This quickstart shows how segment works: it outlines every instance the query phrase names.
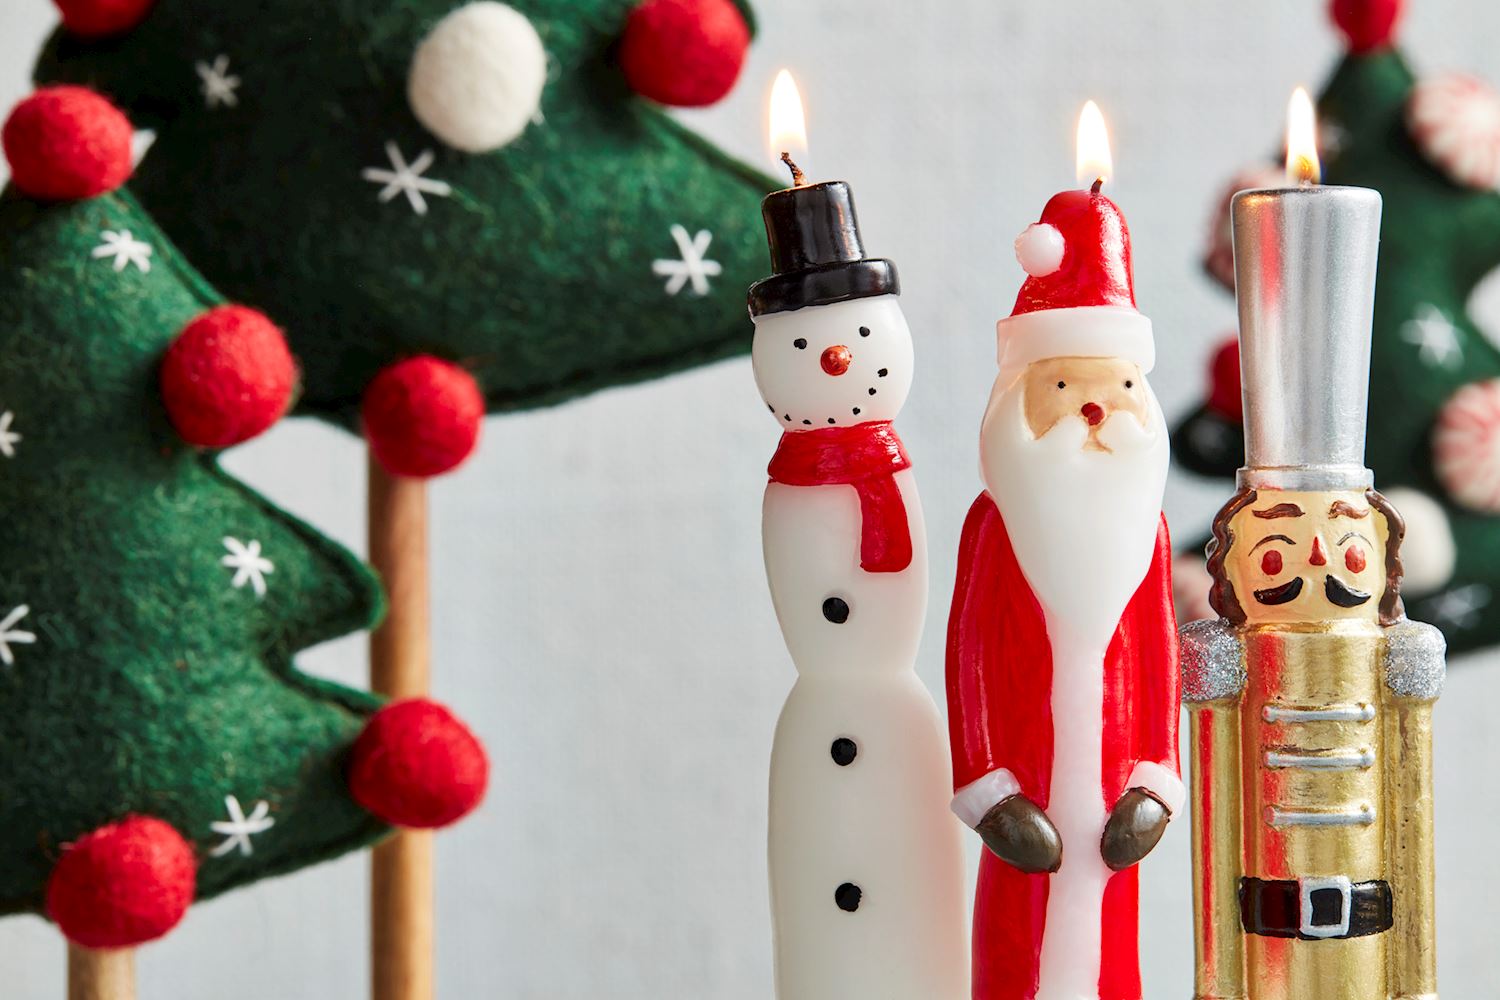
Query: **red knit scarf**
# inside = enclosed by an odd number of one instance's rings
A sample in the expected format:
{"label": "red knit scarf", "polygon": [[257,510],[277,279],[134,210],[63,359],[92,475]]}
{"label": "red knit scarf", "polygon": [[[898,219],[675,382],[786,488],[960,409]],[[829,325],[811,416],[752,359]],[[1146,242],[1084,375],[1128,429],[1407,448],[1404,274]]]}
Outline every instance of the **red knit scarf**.
{"label": "red knit scarf", "polygon": [[900,440],[888,420],[843,427],[784,433],[768,468],[771,481],[792,486],[848,485],[854,487],[860,502],[861,567],[868,572],[901,572],[912,563],[912,545],[906,507],[893,475],[911,466]]}

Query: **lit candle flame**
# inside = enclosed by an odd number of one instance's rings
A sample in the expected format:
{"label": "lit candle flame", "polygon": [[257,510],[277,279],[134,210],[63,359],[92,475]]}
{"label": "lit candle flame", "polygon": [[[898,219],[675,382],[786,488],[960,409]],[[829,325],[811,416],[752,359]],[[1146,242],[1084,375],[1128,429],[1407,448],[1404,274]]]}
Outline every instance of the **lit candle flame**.
{"label": "lit candle flame", "polygon": [[1084,105],[1077,126],[1076,163],[1077,179],[1080,184],[1099,186],[1112,178],[1113,170],[1112,157],[1107,129],[1101,111],[1095,102],[1091,100]]}
{"label": "lit candle flame", "polygon": [[1292,95],[1288,109],[1286,172],[1288,181],[1295,184],[1317,184],[1321,176],[1321,168],[1317,148],[1316,125],[1316,114],[1313,103],[1306,89],[1299,86]]}
{"label": "lit candle flame", "polygon": [[806,161],[808,146],[804,108],[800,94],[793,78],[788,70],[782,69],[775,78],[770,95],[769,128],[769,154],[779,167],[784,161],[792,170],[794,182],[799,186],[806,182],[795,161]]}

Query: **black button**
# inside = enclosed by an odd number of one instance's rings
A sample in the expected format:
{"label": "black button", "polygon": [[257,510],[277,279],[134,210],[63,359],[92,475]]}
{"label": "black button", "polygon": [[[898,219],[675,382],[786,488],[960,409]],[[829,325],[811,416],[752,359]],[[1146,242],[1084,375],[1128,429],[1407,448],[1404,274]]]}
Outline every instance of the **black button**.
{"label": "black button", "polygon": [[830,748],[830,754],[835,763],[842,767],[850,765],[856,759],[858,748],[854,740],[846,737],[840,737],[833,741]]}
{"label": "black button", "polygon": [[860,906],[862,895],[860,887],[852,883],[847,882],[839,885],[835,892],[835,900],[838,907],[845,912],[855,912]]}
{"label": "black button", "polygon": [[822,612],[825,619],[834,624],[844,624],[850,616],[850,607],[846,601],[838,597],[829,597],[822,603]]}
{"label": "black button", "polygon": [[1337,927],[1343,923],[1343,894],[1338,888],[1317,888],[1308,895],[1312,911],[1308,925],[1315,927]]}

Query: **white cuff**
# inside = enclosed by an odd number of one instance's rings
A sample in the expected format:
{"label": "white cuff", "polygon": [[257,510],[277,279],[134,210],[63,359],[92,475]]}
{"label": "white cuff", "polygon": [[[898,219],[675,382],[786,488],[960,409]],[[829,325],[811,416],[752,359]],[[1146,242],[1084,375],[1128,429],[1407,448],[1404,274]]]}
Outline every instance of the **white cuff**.
{"label": "white cuff", "polygon": [[953,812],[970,828],[975,828],[993,806],[1020,791],[1019,783],[1009,770],[1001,768],[990,772],[960,789],[956,792],[950,806]]}
{"label": "white cuff", "polygon": [[1127,789],[1137,787],[1145,789],[1160,799],[1174,816],[1179,813],[1185,801],[1186,793],[1185,787],[1180,777],[1162,764],[1152,761],[1140,761],[1135,766],[1126,785]]}

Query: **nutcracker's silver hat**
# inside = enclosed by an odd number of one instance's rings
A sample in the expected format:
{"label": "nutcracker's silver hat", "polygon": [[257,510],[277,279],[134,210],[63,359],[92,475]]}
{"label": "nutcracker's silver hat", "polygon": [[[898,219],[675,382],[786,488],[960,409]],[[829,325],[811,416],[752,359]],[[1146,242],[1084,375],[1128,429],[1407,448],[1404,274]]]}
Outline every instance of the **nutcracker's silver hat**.
{"label": "nutcracker's silver hat", "polygon": [[1320,491],[1369,488],[1373,477],[1364,464],[1371,342],[1381,206],[1381,195],[1367,188],[1315,186],[1244,191],[1233,196],[1232,211],[1245,436],[1245,464],[1238,474],[1240,487]]}

